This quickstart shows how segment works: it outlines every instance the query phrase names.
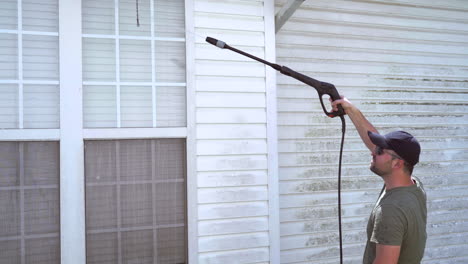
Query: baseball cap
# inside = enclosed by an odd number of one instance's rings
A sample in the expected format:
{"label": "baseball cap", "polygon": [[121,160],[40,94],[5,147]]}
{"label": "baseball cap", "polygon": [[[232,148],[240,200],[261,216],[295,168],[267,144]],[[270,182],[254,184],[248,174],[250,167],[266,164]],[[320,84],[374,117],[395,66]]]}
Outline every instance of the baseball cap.
{"label": "baseball cap", "polygon": [[382,148],[392,150],[396,153],[407,162],[412,165],[416,165],[419,161],[419,157],[421,149],[418,141],[410,134],[404,131],[394,131],[384,135],[368,131],[368,135],[371,141],[376,145]]}

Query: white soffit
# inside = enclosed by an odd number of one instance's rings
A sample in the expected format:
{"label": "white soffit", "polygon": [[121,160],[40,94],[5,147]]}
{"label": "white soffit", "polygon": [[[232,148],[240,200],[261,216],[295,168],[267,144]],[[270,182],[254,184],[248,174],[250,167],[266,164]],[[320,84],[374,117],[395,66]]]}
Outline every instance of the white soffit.
{"label": "white soffit", "polygon": [[305,0],[289,0],[278,12],[275,16],[275,32],[277,33],[281,28],[294,13]]}

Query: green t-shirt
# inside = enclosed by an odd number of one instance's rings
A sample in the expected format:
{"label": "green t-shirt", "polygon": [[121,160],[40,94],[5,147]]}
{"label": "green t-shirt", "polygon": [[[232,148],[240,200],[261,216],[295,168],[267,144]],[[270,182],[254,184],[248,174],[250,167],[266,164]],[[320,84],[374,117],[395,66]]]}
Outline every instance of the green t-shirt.
{"label": "green t-shirt", "polygon": [[372,264],[376,255],[376,244],[401,246],[398,264],[407,264],[420,263],[423,256],[427,238],[426,229],[427,212],[426,203],[426,195],[421,182],[417,178],[413,177],[416,184],[406,187],[399,187],[388,190],[383,189],[381,194],[369,218],[367,229],[367,243],[363,260],[363,264]]}

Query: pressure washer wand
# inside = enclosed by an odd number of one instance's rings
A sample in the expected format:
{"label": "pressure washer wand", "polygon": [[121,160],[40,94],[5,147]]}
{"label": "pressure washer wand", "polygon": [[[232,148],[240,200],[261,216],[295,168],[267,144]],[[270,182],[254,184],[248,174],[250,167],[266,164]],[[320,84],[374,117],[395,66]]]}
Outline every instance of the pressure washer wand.
{"label": "pressure washer wand", "polygon": [[321,105],[323,110],[326,115],[332,118],[337,116],[341,116],[345,114],[343,109],[340,104],[337,111],[329,112],[327,111],[323,102],[323,95],[328,94],[333,101],[341,98],[334,85],[329,83],[323,82],[317,80],[295,71],[287,67],[272,63],[230,46],[224,42],[207,36],[206,41],[209,43],[222,49],[228,49],[245,56],[265,64],[273,68],[283,74],[289,76],[298,80],[315,88],[318,93]]}

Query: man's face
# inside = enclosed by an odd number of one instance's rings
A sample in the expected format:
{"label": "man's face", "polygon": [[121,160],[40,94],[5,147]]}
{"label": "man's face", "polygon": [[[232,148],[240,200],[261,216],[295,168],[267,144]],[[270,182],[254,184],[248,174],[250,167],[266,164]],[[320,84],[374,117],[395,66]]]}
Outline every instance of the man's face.
{"label": "man's face", "polygon": [[392,150],[382,149],[381,147],[377,146],[376,147],[372,153],[371,152],[372,157],[372,161],[370,166],[370,170],[383,178],[391,174],[392,170],[393,160],[397,159],[401,159]]}

